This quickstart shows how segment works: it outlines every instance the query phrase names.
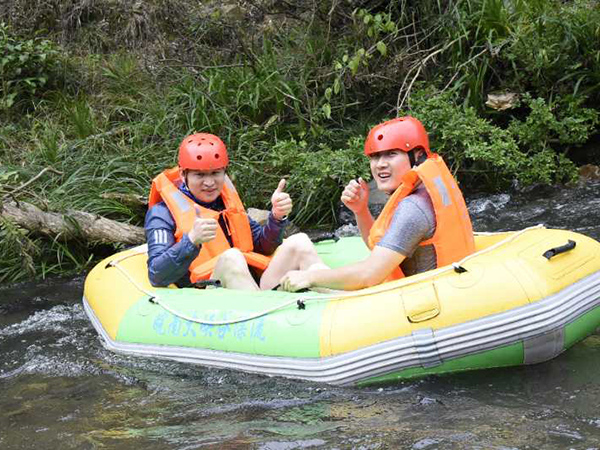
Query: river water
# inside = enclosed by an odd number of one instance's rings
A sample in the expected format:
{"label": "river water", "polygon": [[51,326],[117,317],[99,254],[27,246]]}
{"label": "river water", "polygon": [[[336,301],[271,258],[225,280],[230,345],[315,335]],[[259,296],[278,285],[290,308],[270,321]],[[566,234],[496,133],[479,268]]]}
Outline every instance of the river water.
{"label": "river water", "polygon": [[[343,388],[113,354],[104,348],[80,305],[84,277],[0,288],[0,449],[189,449],[206,448],[283,450],[316,448],[363,449],[600,449],[600,335],[593,335],[550,362],[532,366],[489,370],[420,379],[366,388]],[[504,194],[471,198],[468,203],[477,231],[515,230],[542,223],[550,227],[569,228],[600,240],[600,183],[591,183],[574,188],[543,188],[519,194]]]}

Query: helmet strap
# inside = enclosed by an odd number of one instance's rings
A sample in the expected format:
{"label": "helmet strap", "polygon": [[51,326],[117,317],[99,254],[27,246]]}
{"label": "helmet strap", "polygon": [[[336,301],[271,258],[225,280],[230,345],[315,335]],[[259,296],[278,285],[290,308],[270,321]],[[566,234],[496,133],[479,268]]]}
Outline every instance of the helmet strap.
{"label": "helmet strap", "polygon": [[416,158],[415,153],[415,149],[408,151],[408,155],[411,168],[413,168],[417,166],[426,161],[427,157],[426,153],[424,152],[420,155],[418,159]]}
{"label": "helmet strap", "polygon": [[415,167],[416,163],[415,153],[414,150],[410,150],[408,153],[409,160],[411,168]]}

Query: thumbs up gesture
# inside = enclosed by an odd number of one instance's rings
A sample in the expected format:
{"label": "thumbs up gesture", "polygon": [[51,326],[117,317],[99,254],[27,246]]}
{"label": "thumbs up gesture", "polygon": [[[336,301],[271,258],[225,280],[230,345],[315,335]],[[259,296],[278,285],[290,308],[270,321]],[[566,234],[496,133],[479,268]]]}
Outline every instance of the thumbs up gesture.
{"label": "thumbs up gesture", "polygon": [[281,179],[278,185],[271,198],[272,208],[272,213],[274,217],[278,220],[282,220],[291,212],[292,208],[292,201],[289,194],[285,193],[284,191],[286,183],[286,179]]}
{"label": "thumbs up gesture", "polygon": [[347,207],[356,214],[357,214],[364,210],[368,207],[369,191],[368,185],[361,177],[357,180],[351,180],[345,188],[341,196],[341,200],[344,204]]}
{"label": "thumbs up gesture", "polygon": [[193,244],[197,246],[205,242],[213,240],[216,236],[218,224],[217,220],[210,218],[202,218],[200,211],[197,207],[196,212],[196,218],[192,227],[192,228],[188,234],[189,239]]}

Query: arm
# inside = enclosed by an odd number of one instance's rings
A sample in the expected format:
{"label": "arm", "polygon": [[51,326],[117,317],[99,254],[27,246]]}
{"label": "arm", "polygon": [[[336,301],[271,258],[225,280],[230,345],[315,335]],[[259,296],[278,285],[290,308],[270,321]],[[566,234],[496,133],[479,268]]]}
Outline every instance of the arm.
{"label": "arm", "polygon": [[174,235],[175,231],[175,223],[165,204],[158,204],[149,210],[146,215],[145,224],[146,239],[148,244],[148,275],[151,284],[156,287],[166,286],[179,281],[187,275],[191,262],[198,256],[200,248],[193,244],[187,235],[184,235],[180,242],[176,243]]}
{"label": "arm", "polygon": [[299,271],[290,271],[281,279],[281,285],[284,290],[293,291],[313,287],[324,287],[345,290],[358,290],[378,284],[384,281],[396,267],[404,261],[405,256],[395,251],[382,247],[376,246],[368,258],[360,262],[347,266],[335,269]]}
{"label": "arm", "polygon": [[286,180],[282,179],[279,183],[271,198],[272,208],[266,224],[261,227],[258,223],[249,218],[253,239],[254,251],[266,255],[271,255],[283,241],[283,235],[285,228],[288,224],[287,215],[292,211],[292,201],[289,195],[284,192]]}
{"label": "arm", "polygon": [[389,228],[382,239],[375,247],[367,259],[352,265],[336,269],[308,271],[292,271],[287,273],[280,282],[285,290],[294,291],[305,288],[314,287],[326,287],[335,289],[354,290],[372,286],[382,282],[408,257],[412,257],[414,252],[422,241],[432,236],[435,229],[435,218],[430,199],[421,195],[421,199],[416,196],[409,196],[398,205]]}
{"label": "arm", "polygon": [[251,218],[249,219],[253,240],[254,251],[266,255],[271,255],[283,241],[283,236],[285,229],[289,223],[287,219],[278,220],[270,213],[267,222],[264,226],[262,226]]}
{"label": "arm", "polygon": [[372,226],[374,222],[374,219],[368,208],[367,208],[355,214],[355,218],[362,238],[366,245],[368,246],[369,235]]}
{"label": "arm", "polygon": [[363,241],[368,245],[368,239],[374,220],[368,207],[369,191],[367,183],[361,178],[357,180],[351,180],[346,186],[341,196],[341,200],[347,208],[353,212]]}

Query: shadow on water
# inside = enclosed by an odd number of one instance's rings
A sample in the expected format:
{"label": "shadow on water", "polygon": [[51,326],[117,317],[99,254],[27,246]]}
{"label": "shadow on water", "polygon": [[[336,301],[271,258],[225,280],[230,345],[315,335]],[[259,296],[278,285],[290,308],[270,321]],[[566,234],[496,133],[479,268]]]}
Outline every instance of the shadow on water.
{"label": "shadow on water", "polygon": [[[342,388],[114,354],[103,348],[80,303],[83,278],[11,286],[0,290],[0,449],[35,448],[186,449],[207,448],[284,450],[312,448],[371,449],[399,448],[418,449],[583,449],[600,448],[600,380],[600,336],[593,335],[552,361],[533,366],[472,372],[400,382],[380,387]],[[471,199],[469,203],[476,229],[483,231],[517,229],[541,223],[554,227],[574,229],[600,239],[600,185],[588,185],[569,190],[537,191],[513,196],[506,194]]]}

